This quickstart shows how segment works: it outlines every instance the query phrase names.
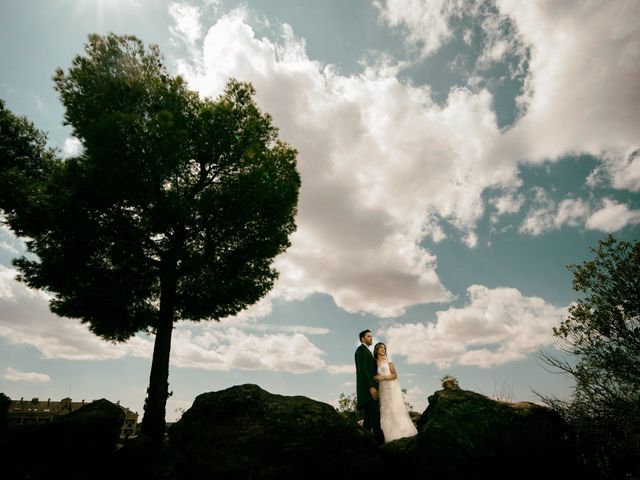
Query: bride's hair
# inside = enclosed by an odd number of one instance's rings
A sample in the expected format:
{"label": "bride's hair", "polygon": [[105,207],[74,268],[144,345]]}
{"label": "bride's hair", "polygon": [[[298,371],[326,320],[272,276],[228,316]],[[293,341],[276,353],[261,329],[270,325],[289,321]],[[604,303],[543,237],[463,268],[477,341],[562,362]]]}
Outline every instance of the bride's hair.
{"label": "bride's hair", "polygon": [[386,345],[382,342],[378,342],[374,347],[374,357],[377,361],[378,357],[378,349],[380,346],[384,346],[386,350]]}

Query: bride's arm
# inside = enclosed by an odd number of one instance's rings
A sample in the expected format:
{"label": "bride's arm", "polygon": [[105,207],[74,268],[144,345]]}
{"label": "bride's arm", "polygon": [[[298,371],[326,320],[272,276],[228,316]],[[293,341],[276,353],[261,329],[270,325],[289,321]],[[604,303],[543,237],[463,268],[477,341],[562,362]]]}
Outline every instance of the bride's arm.
{"label": "bride's arm", "polygon": [[389,362],[389,366],[391,374],[387,376],[386,377],[387,380],[393,380],[397,379],[397,373],[393,363],[391,362]]}
{"label": "bride's arm", "polygon": [[386,375],[382,375],[378,373],[373,377],[376,382],[381,382],[387,380],[387,376]]}

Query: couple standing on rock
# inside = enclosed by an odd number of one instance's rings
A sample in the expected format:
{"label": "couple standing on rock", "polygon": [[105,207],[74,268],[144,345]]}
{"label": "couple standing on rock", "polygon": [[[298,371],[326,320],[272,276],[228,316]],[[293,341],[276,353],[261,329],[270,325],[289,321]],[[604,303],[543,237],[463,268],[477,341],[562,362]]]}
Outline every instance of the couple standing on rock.
{"label": "couple standing on rock", "polygon": [[370,330],[365,330],[359,334],[361,345],[356,349],[355,356],[357,383],[357,407],[364,411],[363,427],[368,431],[372,431],[378,443],[383,444],[400,438],[413,436],[417,434],[417,430],[412,421],[407,410],[397,378],[395,367],[387,355],[385,343],[376,343],[372,354],[369,348],[373,342],[373,337]]}

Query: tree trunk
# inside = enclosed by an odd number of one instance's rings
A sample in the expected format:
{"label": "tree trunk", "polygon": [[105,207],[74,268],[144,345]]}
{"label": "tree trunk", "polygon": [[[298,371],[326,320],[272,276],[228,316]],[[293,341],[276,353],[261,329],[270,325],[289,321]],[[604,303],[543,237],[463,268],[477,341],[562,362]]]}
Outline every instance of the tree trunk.
{"label": "tree trunk", "polygon": [[173,327],[177,282],[176,260],[174,256],[162,259],[160,269],[161,290],[159,320],[156,329],[156,333],[150,377],[144,409],[145,411],[141,427],[142,433],[159,445],[163,441],[165,430],[165,424],[166,404],[168,396],[168,381],[172,331]]}

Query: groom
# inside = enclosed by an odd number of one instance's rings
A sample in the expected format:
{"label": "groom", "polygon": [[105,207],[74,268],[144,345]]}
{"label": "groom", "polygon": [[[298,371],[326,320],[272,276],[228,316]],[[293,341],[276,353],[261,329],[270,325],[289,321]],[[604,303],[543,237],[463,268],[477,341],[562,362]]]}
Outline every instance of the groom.
{"label": "groom", "polygon": [[378,384],[373,378],[377,372],[377,364],[369,348],[373,342],[373,338],[370,330],[364,330],[359,335],[361,345],[356,349],[355,356],[357,383],[357,405],[358,409],[364,410],[364,419],[363,426],[368,432],[372,430],[378,444],[382,445],[384,442],[384,436],[380,424],[380,410],[378,398]]}

